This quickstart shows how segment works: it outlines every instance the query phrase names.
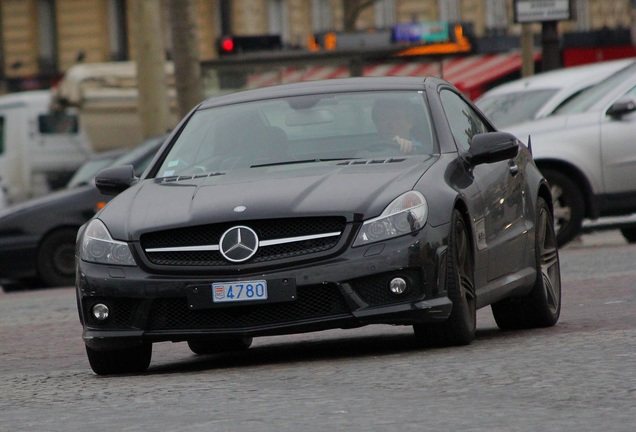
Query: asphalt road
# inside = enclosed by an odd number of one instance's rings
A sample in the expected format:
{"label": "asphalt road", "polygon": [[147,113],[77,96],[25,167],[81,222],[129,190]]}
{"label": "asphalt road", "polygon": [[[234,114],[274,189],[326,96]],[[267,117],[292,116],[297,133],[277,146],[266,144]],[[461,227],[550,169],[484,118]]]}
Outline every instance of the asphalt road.
{"label": "asphalt road", "polygon": [[431,431],[636,431],[636,245],[627,245],[615,230],[585,237],[561,250],[563,286],[562,318],[554,328],[504,333],[496,328],[489,308],[479,311],[477,340],[466,348],[422,349],[415,346],[410,327],[371,326],[360,329],[258,339],[246,353],[209,357],[192,355],[185,344],[156,344],[150,369],[144,375],[99,377],[92,373],[85,357],[72,288],[0,293],[0,431],[64,431],[87,430],[142,431]]}

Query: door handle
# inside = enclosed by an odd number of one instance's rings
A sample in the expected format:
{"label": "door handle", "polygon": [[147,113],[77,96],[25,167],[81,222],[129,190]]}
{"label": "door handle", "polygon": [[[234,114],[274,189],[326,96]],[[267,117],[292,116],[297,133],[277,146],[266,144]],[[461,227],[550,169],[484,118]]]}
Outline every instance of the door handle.
{"label": "door handle", "polygon": [[518,165],[514,162],[510,161],[512,162],[509,162],[509,169],[512,176],[516,176],[518,174],[519,170],[519,169]]}

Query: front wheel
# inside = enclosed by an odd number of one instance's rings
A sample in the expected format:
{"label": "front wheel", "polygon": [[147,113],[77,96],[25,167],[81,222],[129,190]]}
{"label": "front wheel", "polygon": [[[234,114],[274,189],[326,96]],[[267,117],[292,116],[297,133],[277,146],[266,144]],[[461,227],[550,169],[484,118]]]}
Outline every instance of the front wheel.
{"label": "front wheel", "polygon": [[136,347],[116,350],[100,351],[94,350],[86,346],[87,356],[91,367],[94,372],[99,375],[125,374],[128,373],[141,373],[147,370],[151,361],[152,351],[152,343],[145,343]]}
{"label": "front wheel", "polygon": [[446,284],[447,294],[452,302],[452,310],[448,319],[442,323],[428,324],[414,324],[415,335],[419,342],[426,346],[433,346],[468,345],[474,340],[476,332],[476,300],[474,280],[474,274],[473,251],[469,233],[461,213],[456,208],[453,214],[447,254],[446,275]]}
{"label": "front wheel", "polygon": [[40,245],[37,256],[37,263],[38,275],[40,279],[45,285],[50,287],[63,286],[69,286],[74,284],[75,274],[75,246],[77,230],[68,228],[56,231],[46,236]]}
{"label": "front wheel", "polygon": [[554,219],[554,226],[556,233],[556,240],[558,245],[562,246],[569,242],[581,233],[583,221],[585,216],[585,206],[583,194],[578,186],[570,177],[555,170],[549,169],[543,169],[542,172],[550,185],[553,199]]}
{"label": "front wheel", "polygon": [[545,200],[539,197],[537,204],[537,220],[535,230],[535,252],[537,276],[532,290],[526,297],[504,299],[492,305],[492,312],[498,326],[502,329],[512,329],[549,327],[555,325],[559,319],[561,306],[561,289],[560,266],[556,237],[553,224],[553,217]]}

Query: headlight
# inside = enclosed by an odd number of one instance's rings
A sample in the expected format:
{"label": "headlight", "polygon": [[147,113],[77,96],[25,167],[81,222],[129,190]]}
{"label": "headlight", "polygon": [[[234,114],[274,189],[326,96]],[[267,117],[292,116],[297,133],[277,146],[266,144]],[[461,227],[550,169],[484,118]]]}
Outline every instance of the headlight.
{"label": "headlight", "polygon": [[133,257],[128,243],[113,240],[104,224],[99,219],[94,219],[87,226],[83,234],[80,253],[80,258],[85,261],[102,264],[129,266],[137,266]]}
{"label": "headlight", "polygon": [[420,229],[425,225],[428,212],[428,208],[426,200],[421,193],[414,191],[410,191],[397,198],[389,204],[379,217],[364,222],[362,227],[353,245],[354,247],[386,240],[395,237],[411,233]]}

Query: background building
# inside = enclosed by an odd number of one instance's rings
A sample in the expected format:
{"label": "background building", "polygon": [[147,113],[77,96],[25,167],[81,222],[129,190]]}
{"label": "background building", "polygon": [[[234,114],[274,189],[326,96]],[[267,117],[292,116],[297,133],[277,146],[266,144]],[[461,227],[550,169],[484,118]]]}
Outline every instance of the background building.
{"label": "background building", "polygon": [[[475,37],[475,50],[480,51],[502,51],[518,45],[521,26],[513,22],[513,0],[337,0],[196,0],[197,26],[200,59],[205,62],[217,58],[217,40],[224,35],[280,35],[283,47],[306,50],[314,33],[345,30],[347,6],[365,3],[372,3],[358,14],[354,24],[356,30],[376,31],[400,23],[438,21],[466,23]],[[135,59],[133,23],[129,18],[131,0],[0,0],[0,90],[11,91],[50,87],[72,65],[82,62],[103,62]],[[632,0],[573,0],[577,20],[559,23],[559,30],[564,37],[564,46],[578,47],[580,56],[584,54],[596,61],[605,56],[595,49],[604,45],[631,45],[630,32],[633,22]],[[164,25],[166,45],[170,53],[169,25]],[[532,27],[538,36],[542,30],[539,23]]]}

